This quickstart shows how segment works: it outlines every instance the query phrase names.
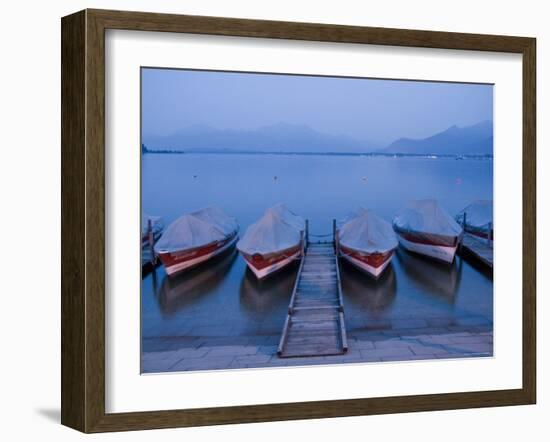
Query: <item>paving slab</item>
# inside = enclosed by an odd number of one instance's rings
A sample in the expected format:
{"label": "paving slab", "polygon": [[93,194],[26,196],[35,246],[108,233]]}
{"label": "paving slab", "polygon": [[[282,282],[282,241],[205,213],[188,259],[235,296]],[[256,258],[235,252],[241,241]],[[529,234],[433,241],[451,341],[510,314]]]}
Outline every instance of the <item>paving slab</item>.
{"label": "paving slab", "polygon": [[[348,331],[348,352],[338,356],[306,357],[284,359],[277,357],[278,332],[271,335],[233,337],[227,336],[162,337],[144,339],[143,346],[146,351],[142,355],[142,368],[145,373],[248,368],[277,367],[288,367],[356,363],[367,363],[461,358],[468,357],[489,357],[493,355],[493,335],[487,324],[479,325],[480,319],[476,317],[470,326],[465,325],[442,327],[443,322],[435,321],[433,326],[418,327],[387,330],[369,330],[362,327]],[[407,319],[405,325],[416,326],[420,323]]]}

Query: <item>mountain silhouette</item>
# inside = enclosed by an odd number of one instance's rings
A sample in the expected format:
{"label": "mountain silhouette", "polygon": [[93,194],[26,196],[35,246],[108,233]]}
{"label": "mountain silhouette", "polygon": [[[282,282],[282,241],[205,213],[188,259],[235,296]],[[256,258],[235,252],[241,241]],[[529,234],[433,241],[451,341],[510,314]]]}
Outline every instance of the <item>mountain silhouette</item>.
{"label": "mountain silhouette", "polygon": [[251,130],[216,129],[206,125],[197,125],[189,126],[167,136],[144,136],[143,141],[148,150],[168,149],[178,151],[188,151],[193,152],[202,151],[277,152],[305,152],[309,153],[340,152],[358,153],[374,151],[374,143],[344,135],[335,135],[319,132],[306,125],[297,125],[285,123],[279,123],[272,125]]}
{"label": "mountain silhouette", "polygon": [[163,150],[189,152],[280,152],[321,153],[377,153],[390,154],[485,155],[493,153],[493,123],[488,120],[471,126],[461,127],[454,125],[443,131],[422,139],[400,138],[381,150],[376,149],[376,144],[368,140],[361,140],[345,135],[335,135],[319,132],[306,125],[299,125],[280,123],[251,130],[217,129],[206,125],[192,125],[165,136],[144,136],[143,141],[147,151]]}
{"label": "mountain silhouette", "polygon": [[454,155],[483,154],[493,154],[493,125],[491,121],[486,121],[470,126],[461,128],[455,125],[444,131],[423,139],[418,139],[402,138],[395,141],[380,152],[387,153],[414,154],[450,154]]}

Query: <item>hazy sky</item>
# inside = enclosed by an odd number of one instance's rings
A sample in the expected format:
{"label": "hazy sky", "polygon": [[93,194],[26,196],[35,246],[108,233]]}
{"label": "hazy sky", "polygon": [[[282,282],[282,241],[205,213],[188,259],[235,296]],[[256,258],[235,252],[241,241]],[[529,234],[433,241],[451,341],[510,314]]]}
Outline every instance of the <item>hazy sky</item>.
{"label": "hazy sky", "polygon": [[307,125],[318,131],[333,134],[344,134],[360,139],[385,144],[402,137],[420,138],[432,135],[453,125],[465,126],[492,119],[493,99],[493,87],[489,85],[321,77],[154,69],[142,69],[142,119],[143,135],[168,135],[187,126],[202,124],[221,129],[252,129],[281,122]]}

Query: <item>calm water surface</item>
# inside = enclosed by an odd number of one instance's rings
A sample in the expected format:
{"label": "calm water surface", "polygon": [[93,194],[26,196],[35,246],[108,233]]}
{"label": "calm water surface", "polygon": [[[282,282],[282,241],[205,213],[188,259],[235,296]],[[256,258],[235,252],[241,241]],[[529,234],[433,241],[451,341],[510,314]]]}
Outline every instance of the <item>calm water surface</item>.
{"label": "calm water surface", "polygon": [[[209,205],[216,205],[238,219],[242,231],[260,217],[265,209],[280,202],[310,221],[310,233],[315,234],[330,233],[333,218],[339,219],[355,208],[363,206],[373,210],[389,221],[410,199],[435,198],[453,215],[475,199],[492,199],[493,165],[491,160],[470,160],[341,156],[254,155],[193,154],[147,154],[142,157],[142,207],[148,214],[163,216],[166,225],[182,214]],[[144,278],[142,284],[142,337],[198,335],[205,336],[235,336],[279,333],[283,325],[297,268],[287,269],[273,278],[259,283],[247,268],[243,259],[234,251],[174,279],[168,279],[162,268]],[[448,321],[471,316],[492,319],[493,303],[493,280],[458,257],[451,267],[399,250],[382,279],[376,282],[345,263],[341,267],[347,329],[373,328],[418,320]]]}

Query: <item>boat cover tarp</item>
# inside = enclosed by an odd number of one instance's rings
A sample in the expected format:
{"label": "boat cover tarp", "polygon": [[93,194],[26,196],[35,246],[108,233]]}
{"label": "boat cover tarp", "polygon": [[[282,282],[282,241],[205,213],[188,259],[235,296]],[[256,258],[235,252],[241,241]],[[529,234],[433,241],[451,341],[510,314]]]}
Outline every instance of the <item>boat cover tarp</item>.
{"label": "boat cover tarp", "polygon": [[185,214],[170,224],[155,246],[156,253],[167,252],[173,252],[181,250],[191,249],[204,246],[213,242],[223,240],[238,230],[238,226],[236,220],[226,215],[221,209],[213,208],[207,208],[189,214]]}
{"label": "boat cover tarp", "polygon": [[359,207],[358,209],[348,212],[343,218],[338,220],[337,223],[337,227],[341,227],[350,221],[359,216],[364,212],[368,210],[362,207]]}
{"label": "boat cover tarp", "polygon": [[224,234],[229,235],[237,231],[239,227],[236,219],[227,215],[224,211],[217,207],[208,207],[195,211],[190,214],[202,220],[215,226],[224,232]]}
{"label": "boat cover tarp", "polygon": [[461,224],[464,222],[464,214],[466,214],[466,230],[482,233],[488,233],[489,229],[492,229],[493,217],[493,200],[479,200],[474,202],[461,211],[456,217],[456,221]]}
{"label": "boat cover tarp", "polygon": [[390,223],[379,217],[370,211],[362,208],[355,212],[356,216],[344,224],[339,230],[339,240],[340,244],[348,248],[367,253],[385,253],[395,249],[398,245],[396,236]]}
{"label": "boat cover tarp", "polygon": [[141,229],[142,235],[148,235],[148,221],[151,220],[151,225],[153,233],[157,233],[161,232],[164,227],[163,219],[159,216],[153,216],[146,213],[142,211],[141,224]]}
{"label": "boat cover tarp", "polygon": [[301,217],[288,209],[285,205],[280,203],[274,206],[270,209],[274,212],[286,223],[292,226],[300,231],[305,230],[305,220]]}
{"label": "boat cover tarp", "polygon": [[288,210],[284,205],[277,205],[267,210],[260,219],[248,227],[242,238],[237,244],[237,248],[242,252],[249,255],[259,254],[266,255],[283,251],[298,245],[302,238],[302,233],[305,229],[305,222],[302,218]]}
{"label": "boat cover tarp", "polygon": [[410,202],[405,209],[394,218],[393,223],[394,230],[401,233],[409,233],[414,234],[417,238],[429,241],[446,238],[450,240],[450,245],[454,244],[454,238],[458,237],[462,235],[462,228],[451,215],[442,208],[436,200],[430,199],[425,200],[418,200]]}

